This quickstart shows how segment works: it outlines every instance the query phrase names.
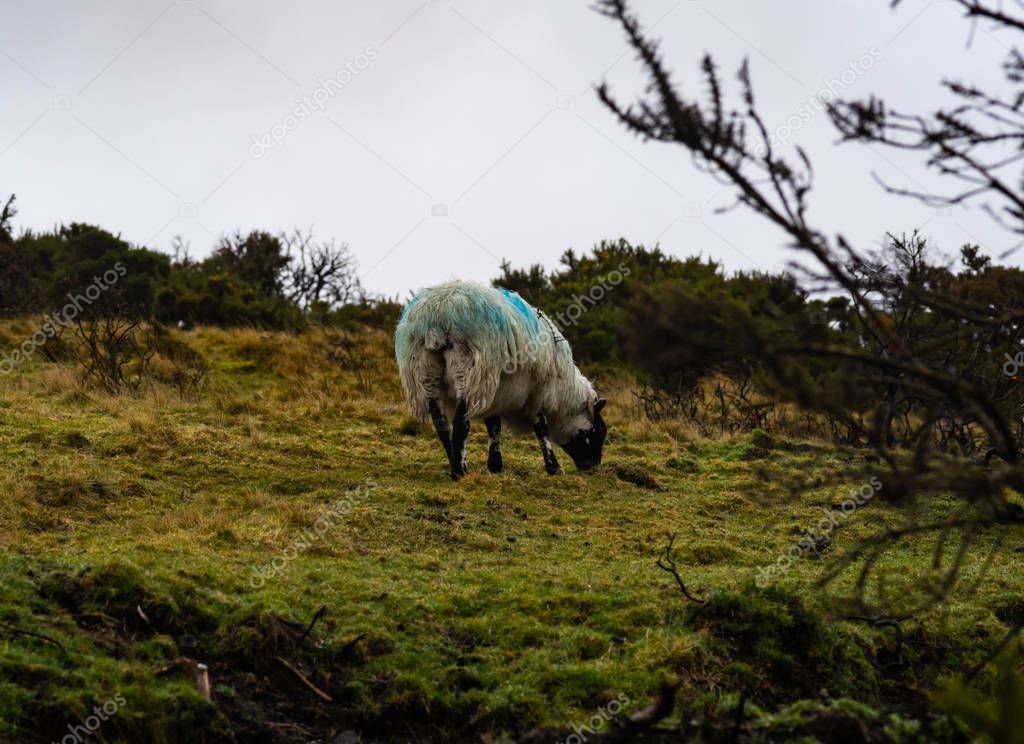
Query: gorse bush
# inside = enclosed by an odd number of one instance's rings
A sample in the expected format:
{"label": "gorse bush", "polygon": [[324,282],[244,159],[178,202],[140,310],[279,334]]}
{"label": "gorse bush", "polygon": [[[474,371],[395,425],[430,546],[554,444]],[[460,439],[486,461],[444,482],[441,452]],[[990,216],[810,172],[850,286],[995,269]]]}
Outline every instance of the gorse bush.
{"label": "gorse bush", "polygon": [[[842,342],[845,304],[810,298],[791,275],[755,272],[727,275],[720,263],[698,257],[682,259],[622,240],[598,244],[588,256],[566,251],[557,270],[547,272],[539,265],[517,270],[506,261],[494,283],[517,291],[545,311],[564,332],[577,356],[590,363],[627,365],[640,379],[635,401],[650,419],[679,418],[706,435],[766,428],[795,435],[823,435],[832,430],[824,418],[810,422],[771,402],[763,358],[764,338],[796,344],[827,341]],[[838,365],[811,361],[807,372],[818,375],[833,371]]]}
{"label": "gorse bush", "polygon": [[756,324],[767,325],[773,334],[786,330],[788,336],[809,325],[806,295],[790,276],[756,273],[727,276],[719,263],[699,257],[680,259],[663,252],[659,247],[651,248],[621,240],[600,242],[589,255],[578,256],[573,250],[565,252],[556,271],[546,272],[538,265],[516,270],[506,260],[493,284],[512,289],[545,311],[563,330],[577,356],[592,362],[624,362],[635,365],[663,387],[672,388],[695,382],[713,370],[748,368],[757,361],[758,348],[750,343],[750,328]]}
{"label": "gorse bush", "polygon": [[[890,235],[885,246],[849,267],[862,307],[840,294],[812,296],[792,274],[725,273],[720,264],[693,256],[685,260],[626,241],[602,242],[587,256],[567,251],[553,272],[537,264],[521,270],[505,261],[493,284],[515,290],[546,312],[567,336],[577,356],[589,363],[626,365],[641,377],[637,400],[652,417],[678,416],[690,420],[704,433],[773,428],[784,433],[825,436],[849,444],[913,447],[923,435],[945,452],[969,456],[1005,450],[987,434],[977,411],[966,410],[941,391],[926,392],[902,371],[865,364],[864,360],[889,360],[897,347],[910,352],[926,368],[952,371],[962,383],[983,391],[997,401],[1008,422],[1008,440],[1016,450],[1024,446],[1024,352],[1024,326],[1014,320],[1024,312],[1024,270],[995,264],[974,245],[963,246],[957,264],[934,250],[917,233],[907,236]],[[808,402],[811,392],[819,402],[813,418],[792,416],[780,404]],[[1008,321],[961,313],[990,313],[997,307]],[[797,353],[814,348],[829,349],[829,353]]]}

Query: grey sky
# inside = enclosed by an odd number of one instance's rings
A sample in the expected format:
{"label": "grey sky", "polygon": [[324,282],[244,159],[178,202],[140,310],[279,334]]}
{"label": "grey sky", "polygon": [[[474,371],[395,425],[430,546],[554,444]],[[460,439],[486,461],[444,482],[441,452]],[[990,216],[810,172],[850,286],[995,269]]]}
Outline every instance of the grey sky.
{"label": "grey sky", "polygon": [[[260,228],[275,232],[301,226],[351,244],[368,290],[393,295],[456,276],[484,281],[496,275],[500,259],[553,266],[565,248],[587,249],[599,239],[623,236],[683,256],[700,253],[720,259],[728,269],[779,269],[792,255],[778,231],[742,212],[712,213],[730,200],[717,183],[694,170],[680,148],[642,143],[625,132],[599,104],[590,86],[606,77],[622,99],[642,91],[642,79],[616,25],[591,10],[589,0],[378,0],[374,2],[178,0],[91,2],[80,0],[0,0],[0,191],[19,194],[19,226],[46,228],[69,220],[94,222],[138,244],[169,251],[173,235],[183,235],[197,256],[205,255],[223,233]],[[802,103],[866,54],[876,58],[843,92],[854,97],[878,92],[910,110],[926,109],[944,98],[936,83],[943,77],[997,84],[1005,41],[981,25],[967,49],[969,27],[951,2],[906,1],[894,12],[885,0],[639,0],[634,7],[659,37],[679,84],[692,91],[702,53],[713,53],[730,84],[743,57],[749,55],[762,111],[773,128],[800,114]],[[862,246],[878,245],[883,232],[921,228],[946,252],[970,240],[997,254],[1012,243],[974,207],[943,214],[914,202],[884,196],[871,177],[872,170],[895,184],[943,191],[914,156],[857,146],[831,147],[836,135],[823,114],[801,123],[789,141],[807,148],[819,174],[812,212],[818,224],[842,230]],[[344,86],[333,84],[322,111],[301,102],[341,70]],[[295,126],[263,153],[252,142],[286,124]],[[284,118],[302,105],[312,113],[301,123]]]}

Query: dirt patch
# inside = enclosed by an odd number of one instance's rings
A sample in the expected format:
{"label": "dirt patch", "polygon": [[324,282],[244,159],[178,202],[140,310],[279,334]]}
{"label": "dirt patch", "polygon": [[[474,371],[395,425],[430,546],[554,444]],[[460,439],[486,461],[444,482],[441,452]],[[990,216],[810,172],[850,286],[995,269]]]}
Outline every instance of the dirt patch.
{"label": "dirt patch", "polygon": [[639,468],[623,465],[614,464],[609,466],[613,474],[620,480],[645,489],[654,490],[661,490],[660,486],[654,478],[647,472]]}
{"label": "dirt patch", "polygon": [[73,449],[85,449],[90,447],[91,443],[89,439],[79,432],[73,431],[66,434],[61,441],[64,446]]}
{"label": "dirt patch", "polygon": [[296,742],[331,742],[344,731],[351,731],[355,726],[347,706],[346,683],[352,679],[351,668],[360,661],[360,646],[366,636],[360,635],[338,646],[325,646],[319,639],[315,626],[326,613],[325,608],[306,623],[290,621],[273,612],[256,612],[232,621],[229,631],[217,639],[215,653],[209,663],[211,680],[216,689],[215,702],[229,723],[231,734],[236,741]]}
{"label": "dirt patch", "polygon": [[123,650],[135,642],[161,635],[176,637],[192,637],[212,631],[217,625],[214,618],[194,604],[182,604],[170,596],[157,593],[149,589],[141,573],[129,567],[113,565],[94,571],[88,567],[75,575],[57,572],[45,576],[39,583],[39,593],[69,613],[79,627],[89,632],[99,644]]}
{"label": "dirt patch", "polygon": [[[361,635],[335,644],[326,643],[320,629],[328,612],[326,607],[306,622],[295,622],[270,611],[252,610],[218,617],[195,602],[153,590],[138,570],[116,565],[94,571],[87,569],[76,575],[54,572],[39,580],[39,595],[63,608],[96,645],[113,652],[115,656],[145,661],[156,679],[195,682],[200,663],[206,665],[212,694],[211,705],[194,698],[190,710],[176,711],[199,726],[194,741],[265,742],[331,742],[343,732],[356,730],[346,686],[367,656],[386,647]],[[139,644],[154,641],[165,651],[154,657],[151,651],[139,657]]]}

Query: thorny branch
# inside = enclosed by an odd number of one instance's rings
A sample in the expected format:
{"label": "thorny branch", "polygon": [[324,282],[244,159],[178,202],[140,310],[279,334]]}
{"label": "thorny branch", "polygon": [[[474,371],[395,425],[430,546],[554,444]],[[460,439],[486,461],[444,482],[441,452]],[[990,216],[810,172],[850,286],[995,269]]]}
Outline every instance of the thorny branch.
{"label": "thorny branch", "polygon": [[[752,209],[784,232],[791,246],[815,268],[799,267],[826,289],[846,295],[860,336],[853,346],[821,345],[780,348],[773,338],[761,338],[762,356],[779,387],[801,406],[846,422],[851,431],[867,429],[868,443],[876,449],[887,499],[912,501],[954,493],[960,500],[944,518],[913,521],[904,527],[886,529],[849,551],[824,581],[861,561],[855,586],[863,608],[870,577],[875,576],[877,596],[902,607],[899,611],[866,615],[904,616],[941,602],[952,589],[973,545],[1015,509],[1009,498],[1023,491],[1024,398],[1003,371],[1003,350],[1016,350],[1024,334],[1024,309],[994,292],[983,301],[950,290],[941,273],[930,272],[922,260],[924,240],[892,236],[892,261],[858,249],[840,233],[834,236],[811,222],[808,199],[814,180],[809,156],[797,146],[792,163],[781,152],[758,111],[748,63],[739,66],[739,106],[730,107],[717,66],[709,55],[701,63],[706,99],[687,97],[672,80],[656,41],[647,36],[626,0],[599,0],[597,10],[618,22],[648,79],[647,93],[630,104],[622,103],[604,82],[597,88],[600,99],[627,129],[646,139],[679,145],[687,151],[696,167],[735,189],[736,204]],[[901,189],[889,190],[949,206],[989,197],[988,214],[1013,234],[1024,237],[1024,195],[1021,191],[1024,143],[1024,56],[1012,51],[1003,70],[1014,91],[1013,96],[992,95],[966,83],[946,82],[959,105],[930,115],[900,115],[879,101],[830,103],[829,112],[844,141],[919,151],[939,174],[962,185],[960,191],[944,196]],[[939,575],[921,583],[923,597],[888,596],[880,561],[888,548],[909,534],[928,534],[936,536],[936,570],[948,552],[950,557]],[[846,387],[873,383],[884,397],[867,422],[860,422],[836,400],[834,390],[804,374],[798,360],[817,357],[838,360]],[[955,0],[969,18],[1024,33],[1024,21],[997,5],[975,0]],[[979,277],[992,268],[975,247],[964,247],[963,262]],[[690,597],[666,553],[658,566],[674,575],[685,595]],[[893,427],[899,418],[907,433],[899,453]],[[997,466],[977,456],[986,449],[1005,461]],[[945,448],[954,436],[963,456],[953,458]]]}

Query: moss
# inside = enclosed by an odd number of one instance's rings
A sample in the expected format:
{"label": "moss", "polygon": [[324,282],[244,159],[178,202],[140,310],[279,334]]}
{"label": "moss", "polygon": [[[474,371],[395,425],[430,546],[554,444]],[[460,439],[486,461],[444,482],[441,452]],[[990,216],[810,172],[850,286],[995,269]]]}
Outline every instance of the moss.
{"label": "moss", "polygon": [[314,489],[314,484],[310,479],[301,476],[297,477],[288,477],[277,480],[271,484],[270,489],[272,493],[285,496],[296,496],[310,491]]}
{"label": "moss", "polygon": [[767,450],[773,449],[777,446],[774,438],[761,429],[755,429],[750,432],[749,437],[750,443],[755,447]]}
{"label": "moss", "polygon": [[[801,597],[774,586],[762,591],[749,585],[743,592],[724,590],[713,593],[706,604],[691,611],[689,623],[713,639],[716,647],[730,658],[744,662],[748,668],[757,670],[757,680],[746,683],[755,700],[794,700],[815,695],[823,688],[837,694],[855,694],[867,700],[877,699],[878,683],[874,669],[855,636],[825,623],[819,614],[809,609]],[[735,679],[734,687],[744,687],[744,679]]]}
{"label": "moss", "polygon": [[49,572],[39,580],[38,592],[41,597],[57,604],[80,623],[114,623],[118,632],[130,633],[135,637],[149,637],[160,632],[176,636],[207,631],[216,626],[216,607],[201,607],[193,588],[176,587],[173,582],[146,577],[135,565],[117,562],[82,570],[74,575],[61,571]]}
{"label": "moss", "polygon": [[403,436],[409,436],[407,437],[417,436],[423,432],[424,428],[423,424],[420,420],[409,417],[406,417],[401,423],[398,429],[398,433]]}
{"label": "moss", "polygon": [[720,543],[702,542],[687,546],[683,558],[688,563],[700,565],[711,565],[717,563],[734,561],[739,555],[738,551],[731,547]]}

